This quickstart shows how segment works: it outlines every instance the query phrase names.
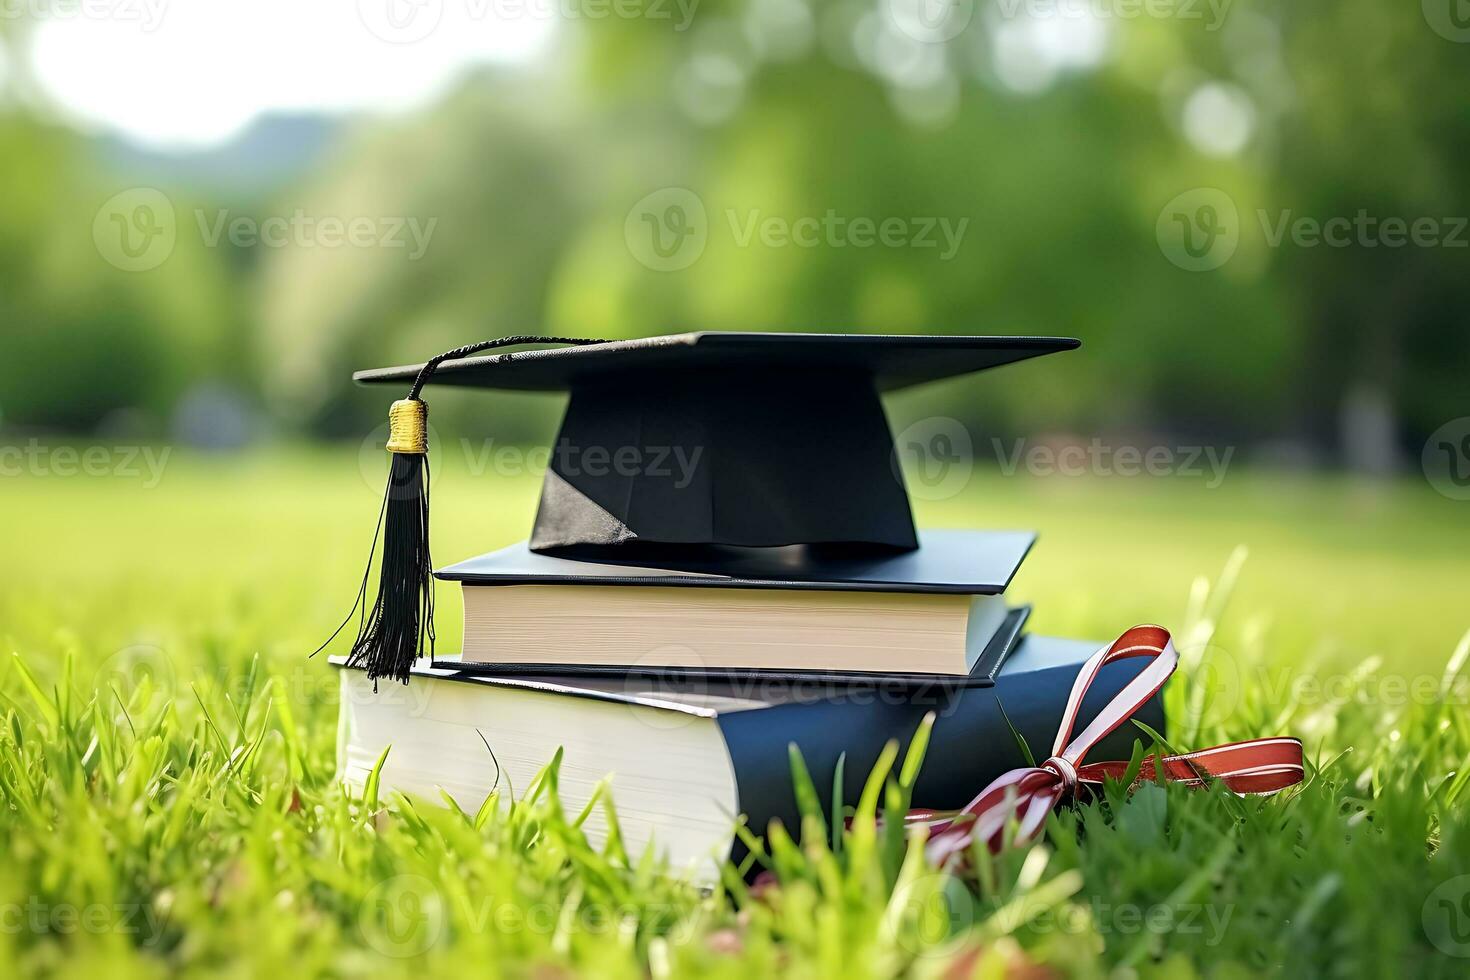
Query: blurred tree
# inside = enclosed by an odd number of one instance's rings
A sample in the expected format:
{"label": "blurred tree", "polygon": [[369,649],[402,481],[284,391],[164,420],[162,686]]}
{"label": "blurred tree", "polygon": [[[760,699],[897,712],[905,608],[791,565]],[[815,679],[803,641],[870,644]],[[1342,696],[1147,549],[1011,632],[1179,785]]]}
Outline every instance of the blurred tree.
{"label": "blurred tree", "polygon": [[[165,404],[190,377],[220,374],[256,382],[286,422],[329,433],[360,432],[379,421],[381,397],[355,394],[342,381],[353,367],[417,359],[470,338],[534,330],[613,337],[692,329],[920,331],[1076,334],[1088,352],[915,396],[909,407],[960,416],[983,432],[1050,429],[1163,431],[1238,440],[1285,438],[1351,449],[1338,424],[1396,435],[1406,449],[1463,409],[1461,380],[1470,340],[1456,319],[1466,300],[1463,251],[1451,246],[1299,245],[1290,232],[1298,218],[1434,218],[1443,237],[1470,208],[1461,166],[1470,126],[1457,96],[1470,64],[1424,9],[1353,0],[1283,8],[1260,0],[1140,5],[1121,0],[979,0],[934,6],[915,0],[704,0],[696,5],[647,0],[640,15],[565,20],[553,50],[532,68],[476,74],[430,112],[364,123],[311,178],[238,208],[263,215],[417,223],[424,247],[207,247],[191,229],[190,195],[170,190],[182,229],[174,254],[152,272],[125,273],[100,261],[87,236],[108,187],[86,162],[83,142],[13,111],[0,129],[15,177],[0,193],[0,238],[6,323],[37,325],[0,339],[0,398],[34,421],[86,426],[117,406]],[[855,240],[853,222],[896,228],[894,240]],[[64,386],[34,368],[76,354]],[[1190,258],[1194,234],[1231,247]]]}
{"label": "blurred tree", "polygon": [[[1448,420],[1467,413],[1464,376],[1470,365],[1470,334],[1464,324],[1470,266],[1470,189],[1464,163],[1470,147],[1470,121],[1462,96],[1470,82],[1466,48],[1435,32],[1427,18],[1434,4],[1384,5],[1365,0],[1300,4],[1282,12],[1280,62],[1291,67],[1293,103],[1281,128],[1268,201],[1272,218],[1351,219],[1346,245],[1282,246],[1274,257],[1273,275],[1291,284],[1293,304],[1309,337],[1310,356],[1297,367],[1300,402],[1317,437],[1332,440],[1345,398],[1372,396],[1401,428],[1414,455],[1426,434]],[[1395,221],[1410,231],[1422,221],[1426,246],[1384,224]],[[1348,425],[1340,434],[1344,450],[1365,436]]]}
{"label": "blurred tree", "polygon": [[358,431],[380,420],[382,398],[356,398],[344,381],[353,368],[416,360],[479,337],[541,331],[546,323],[546,285],[586,206],[581,197],[596,195],[596,163],[586,149],[596,141],[572,142],[554,121],[554,99],[541,85],[491,77],[469,85],[427,115],[361,132],[317,179],[288,191],[272,207],[280,214],[299,209],[312,217],[365,218],[377,223],[383,235],[363,247],[280,249],[267,256],[263,265],[261,315],[272,403],[294,420],[334,432]]}
{"label": "blurred tree", "polygon": [[7,423],[86,430],[122,412],[131,412],[130,426],[158,430],[173,401],[196,377],[237,377],[241,371],[231,339],[239,337],[239,288],[218,256],[187,233],[188,209],[182,196],[167,197],[157,220],[174,228],[173,244],[146,268],[122,269],[106,238],[109,201],[133,189],[118,185],[90,160],[88,141],[70,130],[37,120],[35,90],[26,70],[23,21],[8,20],[6,90],[9,97],[0,109],[0,150],[6,162],[6,180],[0,184],[0,405]]}

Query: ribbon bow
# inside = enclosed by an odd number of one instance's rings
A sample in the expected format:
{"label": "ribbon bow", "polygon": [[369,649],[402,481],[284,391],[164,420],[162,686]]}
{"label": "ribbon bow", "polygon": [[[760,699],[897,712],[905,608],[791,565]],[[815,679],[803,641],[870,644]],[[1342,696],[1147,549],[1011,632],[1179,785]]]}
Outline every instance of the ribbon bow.
{"label": "ribbon bow", "polygon": [[[1055,805],[1082,784],[1101,785],[1105,777],[1121,778],[1128,770],[1128,762],[1083,763],[1084,756],[1094,745],[1125,722],[1161,689],[1178,664],[1169,631],[1156,625],[1134,626],[1085,662],[1072,687],[1051,756],[1038,766],[1018,768],[997,778],[959,812],[941,815],[929,810],[912,810],[905,822],[931,828],[927,848],[930,858],[941,866],[964,854],[974,839],[983,840],[993,852],[1001,846],[1005,828],[1013,815],[1019,820],[1017,843],[1032,840]],[[1304,773],[1301,742],[1293,737],[1247,740],[1178,755],[1143,760],[1138,781],[1154,780],[1161,771],[1165,779],[1197,787],[1216,779],[1238,794],[1270,794],[1300,782]],[[1092,682],[1106,664],[1134,657],[1148,657],[1151,661],[1106,705],[1080,735],[1072,737],[1080,707]]]}

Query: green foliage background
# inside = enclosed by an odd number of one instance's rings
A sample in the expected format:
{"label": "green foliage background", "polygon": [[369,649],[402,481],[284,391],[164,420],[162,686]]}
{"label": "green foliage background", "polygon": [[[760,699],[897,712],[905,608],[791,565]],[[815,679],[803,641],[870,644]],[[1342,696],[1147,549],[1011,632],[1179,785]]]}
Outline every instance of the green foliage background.
{"label": "green foliage background", "polygon": [[[621,337],[691,329],[917,331],[1079,335],[1087,353],[1048,365],[1045,379],[1001,377],[935,394],[930,407],[998,431],[1142,429],[1339,450],[1339,414],[1351,393],[1369,391],[1388,408],[1393,438],[1412,455],[1440,423],[1463,414],[1465,250],[1447,247],[1270,247],[1265,229],[1282,217],[1452,218],[1470,213],[1462,165],[1470,130],[1461,95],[1470,79],[1464,48],[1433,31],[1419,6],[1360,0],[1180,6],[1191,16],[1105,18],[1106,53],[1027,93],[1003,85],[996,39],[1028,5],[978,0],[964,29],[948,42],[874,50],[874,24],[903,3],[703,0],[684,31],[666,4],[664,17],[568,19],[552,52],[528,71],[484,70],[420,114],[349,125],[319,162],[283,185],[227,192],[189,185],[165,187],[180,217],[179,247],[159,269],[128,274],[107,266],[90,242],[91,216],[123,182],[87,142],[13,101],[0,120],[8,177],[0,204],[1,406],[14,425],[85,430],[127,411],[134,427],[162,431],[171,404],[189,386],[218,380],[240,389],[277,430],[359,434],[379,419],[377,402],[345,390],[350,369],[411,360],[479,337],[530,330]],[[414,216],[438,221],[429,251],[415,262],[396,249],[207,247],[194,229],[193,209],[222,207],[247,215]],[[830,209],[843,216],[968,219],[967,233],[953,262],[916,248],[767,248],[735,242],[726,215],[820,216]],[[710,245],[690,268],[666,273],[640,266],[624,241],[623,222],[636,201],[664,186],[692,189],[709,212]],[[1162,207],[1197,186],[1223,189],[1240,210],[1238,252],[1215,272],[1187,273],[1165,259],[1153,232]],[[1187,96],[1218,83],[1248,100],[1253,135],[1233,156],[1203,153],[1183,133]],[[543,409],[496,412],[501,438],[526,438]],[[23,78],[25,24],[11,29],[11,59]]]}

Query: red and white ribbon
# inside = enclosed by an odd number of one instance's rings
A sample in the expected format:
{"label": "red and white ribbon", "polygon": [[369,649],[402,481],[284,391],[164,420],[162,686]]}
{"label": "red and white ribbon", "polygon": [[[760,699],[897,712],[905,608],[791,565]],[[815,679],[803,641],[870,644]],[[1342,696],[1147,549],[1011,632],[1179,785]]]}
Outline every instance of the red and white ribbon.
{"label": "red and white ribbon", "polygon": [[[907,823],[929,826],[928,854],[940,866],[963,855],[974,840],[983,840],[993,852],[1001,846],[1007,825],[1013,816],[1019,821],[1015,842],[1031,841],[1055,805],[1082,784],[1101,785],[1105,777],[1119,778],[1126,773],[1128,762],[1082,763],[1086,753],[1098,742],[1123,724],[1161,689],[1179,662],[1168,631],[1160,626],[1145,625],[1132,628],[1092,656],[1081,669],[1071,690],[1051,756],[1036,767],[1018,768],[997,778],[960,811],[946,815],[918,809],[908,814]],[[1267,738],[1239,742],[1158,759],[1152,756],[1143,761],[1138,781],[1155,780],[1161,770],[1164,778],[1196,787],[1215,780],[1238,794],[1270,794],[1300,782],[1304,774],[1301,743],[1295,738]],[[1134,657],[1150,657],[1150,662],[1108,703],[1082,732],[1073,739],[1079,709],[1090,686],[1105,664]]]}

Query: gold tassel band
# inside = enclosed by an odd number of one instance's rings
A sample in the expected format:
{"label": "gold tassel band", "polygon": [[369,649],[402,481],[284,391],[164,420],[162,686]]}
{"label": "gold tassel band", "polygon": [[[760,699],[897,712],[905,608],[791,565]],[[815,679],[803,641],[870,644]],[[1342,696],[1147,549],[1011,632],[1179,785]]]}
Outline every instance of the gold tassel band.
{"label": "gold tassel band", "polygon": [[419,399],[396,400],[389,409],[389,433],[386,448],[391,453],[423,455],[427,453],[427,404]]}

